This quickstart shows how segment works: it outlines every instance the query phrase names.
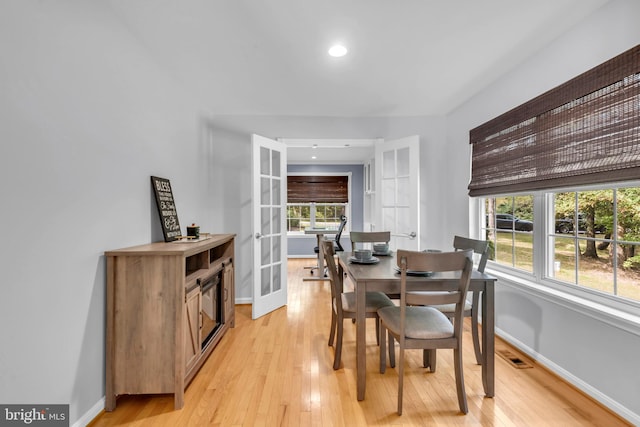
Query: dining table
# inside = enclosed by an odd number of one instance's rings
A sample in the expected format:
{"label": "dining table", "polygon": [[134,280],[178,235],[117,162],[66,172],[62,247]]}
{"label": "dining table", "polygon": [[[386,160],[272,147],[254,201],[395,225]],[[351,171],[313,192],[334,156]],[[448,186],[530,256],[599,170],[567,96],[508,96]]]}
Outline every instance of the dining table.
{"label": "dining table", "polygon": [[[347,276],[353,284],[356,297],[356,345],[357,397],[359,401],[364,400],[366,384],[366,349],[365,292],[379,291],[389,294],[400,294],[400,272],[396,269],[397,265],[396,251],[391,251],[388,256],[377,255],[378,262],[361,264],[352,262],[352,252],[338,252],[338,276],[340,281]],[[497,278],[474,269],[471,276],[469,291],[481,292],[482,352],[482,378],[485,396],[494,397],[495,381],[495,347],[494,288]],[[452,291],[457,289],[460,272],[438,272],[420,276],[407,276],[407,291]]]}

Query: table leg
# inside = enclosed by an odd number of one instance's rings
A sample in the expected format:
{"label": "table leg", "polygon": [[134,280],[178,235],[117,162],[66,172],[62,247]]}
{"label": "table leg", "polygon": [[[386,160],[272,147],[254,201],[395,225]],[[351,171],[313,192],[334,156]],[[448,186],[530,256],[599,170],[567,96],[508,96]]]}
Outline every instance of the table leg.
{"label": "table leg", "polygon": [[362,283],[354,283],[356,295],[356,354],[357,376],[357,399],[360,401],[364,400],[366,384],[366,327],[365,310],[366,288],[366,284]]}
{"label": "table leg", "polygon": [[324,235],[318,233],[317,238],[317,245],[320,250],[319,249],[317,257],[318,273],[319,277],[323,277],[324,275],[324,259],[322,253],[321,246],[322,242],[324,239]]}
{"label": "table leg", "polygon": [[303,278],[303,281],[324,281],[329,279],[324,276],[324,259],[322,253],[322,248],[321,244],[324,239],[324,234],[316,234],[317,240],[317,246],[319,250],[317,256],[317,263],[318,275],[315,277],[307,277]]}
{"label": "table leg", "polygon": [[494,397],[495,391],[494,389],[495,381],[495,307],[494,282],[485,282],[482,303],[482,344],[483,356],[482,374],[484,390],[487,397]]}

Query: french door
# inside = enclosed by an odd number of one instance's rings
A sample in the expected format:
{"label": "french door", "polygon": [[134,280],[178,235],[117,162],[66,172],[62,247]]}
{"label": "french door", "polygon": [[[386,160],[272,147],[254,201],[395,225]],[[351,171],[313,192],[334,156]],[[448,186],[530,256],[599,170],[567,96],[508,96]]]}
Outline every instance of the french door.
{"label": "french door", "polygon": [[252,318],[255,319],[287,304],[287,255],[286,216],[286,145],[282,143],[254,134],[252,138],[253,152],[253,291]]}
{"label": "french door", "polygon": [[395,250],[399,249],[420,250],[420,201],[419,184],[420,180],[419,171],[419,136],[412,136],[394,140],[386,140],[375,143],[376,215],[376,230],[383,231],[391,231],[390,249]]}

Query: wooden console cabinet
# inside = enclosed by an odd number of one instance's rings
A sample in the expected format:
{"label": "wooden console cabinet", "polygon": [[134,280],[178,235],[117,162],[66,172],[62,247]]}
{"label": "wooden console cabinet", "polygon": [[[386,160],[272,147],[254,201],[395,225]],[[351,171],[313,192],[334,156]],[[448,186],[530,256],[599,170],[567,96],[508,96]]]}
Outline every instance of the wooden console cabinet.
{"label": "wooden console cabinet", "polygon": [[[234,300],[234,234],[218,234],[197,242],[160,242],[105,252],[107,269],[106,376],[106,395],[105,410],[115,410],[117,396],[127,394],[174,394],[174,405],[177,410],[184,406],[184,390],[223,336],[235,321]],[[201,345],[202,311],[203,299],[200,281],[218,273],[221,280],[220,324],[206,345]]]}

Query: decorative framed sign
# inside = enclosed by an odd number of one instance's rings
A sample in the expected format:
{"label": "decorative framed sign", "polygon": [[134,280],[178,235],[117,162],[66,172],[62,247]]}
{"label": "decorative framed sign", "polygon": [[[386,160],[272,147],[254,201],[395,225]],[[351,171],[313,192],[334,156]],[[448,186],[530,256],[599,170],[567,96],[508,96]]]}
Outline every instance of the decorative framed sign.
{"label": "decorative framed sign", "polygon": [[175,204],[170,183],[168,179],[151,176],[151,182],[155,195],[156,202],[162,226],[165,242],[170,242],[175,240],[181,236],[181,231]]}

